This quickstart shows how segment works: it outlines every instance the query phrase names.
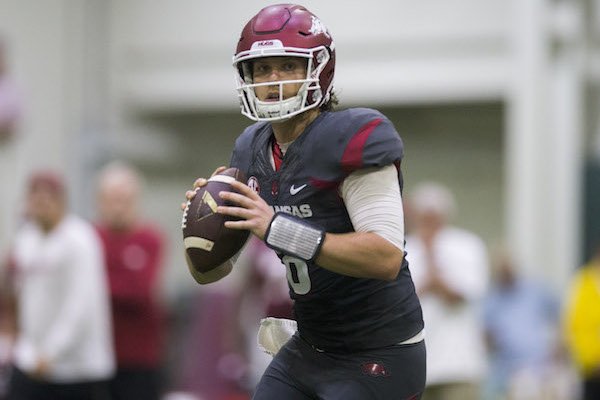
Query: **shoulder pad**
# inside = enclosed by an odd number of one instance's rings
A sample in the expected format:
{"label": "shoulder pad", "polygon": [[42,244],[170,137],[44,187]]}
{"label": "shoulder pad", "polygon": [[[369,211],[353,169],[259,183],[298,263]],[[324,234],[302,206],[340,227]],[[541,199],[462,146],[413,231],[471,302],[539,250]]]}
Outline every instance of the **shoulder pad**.
{"label": "shoulder pad", "polygon": [[403,142],[390,120],[377,110],[366,108],[353,108],[342,111],[329,113],[325,117],[321,126],[322,132],[316,132],[317,149],[330,152],[330,157],[318,157],[317,162],[325,162],[329,164],[329,168],[339,169],[345,176],[357,170],[372,167],[380,167],[394,163],[399,163],[403,156]]}

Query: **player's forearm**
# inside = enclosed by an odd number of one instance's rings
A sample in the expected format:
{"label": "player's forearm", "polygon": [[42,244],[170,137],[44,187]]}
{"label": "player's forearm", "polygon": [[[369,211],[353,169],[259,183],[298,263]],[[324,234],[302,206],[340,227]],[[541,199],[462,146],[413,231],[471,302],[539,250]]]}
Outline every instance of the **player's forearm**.
{"label": "player's forearm", "polygon": [[362,278],[392,280],[396,278],[402,264],[403,252],[395,246],[375,233],[367,232],[355,232],[344,234],[327,234],[320,252],[316,260],[317,264],[336,273]]}

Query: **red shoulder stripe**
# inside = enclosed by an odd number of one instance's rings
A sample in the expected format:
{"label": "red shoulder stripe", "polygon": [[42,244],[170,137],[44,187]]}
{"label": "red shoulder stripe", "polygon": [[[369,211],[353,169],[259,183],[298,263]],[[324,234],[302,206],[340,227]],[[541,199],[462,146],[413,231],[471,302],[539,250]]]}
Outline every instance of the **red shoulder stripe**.
{"label": "red shoulder stripe", "polygon": [[342,156],[341,163],[344,170],[348,173],[350,173],[362,167],[362,155],[365,144],[373,130],[383,121],[380,117],[362,126],[356,134],[350,140]]}

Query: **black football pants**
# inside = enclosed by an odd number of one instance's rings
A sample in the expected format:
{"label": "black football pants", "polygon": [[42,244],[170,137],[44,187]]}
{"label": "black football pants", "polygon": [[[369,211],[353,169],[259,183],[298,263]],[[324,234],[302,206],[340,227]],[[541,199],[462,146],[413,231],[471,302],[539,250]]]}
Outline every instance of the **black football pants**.
{"label": "black football pants", "polygon": [[409,400],[416,400],[420,398],[425,386],[426,355],[425,342],[406,345],[397,345],[384,348],[353,353],[340,354],[319,351],[295,334],[278,353],[267,368],[254,393],[253,400]]}

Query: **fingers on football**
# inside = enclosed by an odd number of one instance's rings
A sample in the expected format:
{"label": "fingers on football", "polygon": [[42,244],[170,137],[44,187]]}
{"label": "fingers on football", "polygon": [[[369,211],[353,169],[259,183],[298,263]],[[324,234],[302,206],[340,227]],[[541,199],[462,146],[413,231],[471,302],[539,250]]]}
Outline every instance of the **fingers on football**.
{"label": "fingers on football", "polygon": [[218,166],[212,174],[211,177],[216,175],[222,172],[228,168],[225,166],[220,166],[219,168]]}
{"label": "fingers on football", "polygon": [[248,209],[240,207],[228,206],[219,206],[216,211],[220,214],[224,214],[233,217],[245,219],[251,218],[251,213]]}
{"label": "fingers on football", "polygon": [[237,181],[232,181],[231,184],[232,188],[236,190],[238,192],[254,200],[258,199],[260,197],[256,191],[252,189],[244,183]]}
{"label": "fingers on football", "polygon": [[185,196],[187,200],[191,200],[195,197],[196,193],[196,190],[187,190]]}
{"label": "fingers on football", "polygon": [[[202,177],[196,179],[193,185],[194,190],[195,189],[206,185],[208,181],[208,179]],[[221,167],[216,168],[214,172],[212,173],[211,177],[212,177],[222,172],[228,168],[224,166],[219,166]],[[193,194],[192,197],[193,199]]]}
{"label": "fingers on football", "polygon": [[181,210],[184,211],[188,204],[195,196],[197,191],[197,189],[195,190],[190,190],[186,191],[185,196],[185,197],[187,201],[182,203],[181,204]]}
{"label": "fingers on football", "polygon": [[253,225],[246,220],[240,220],[238,221],[226,221],[224,224],[225,227],[230,229],[243,230],[252,230],[250,225]]}
{"label": "fingers on football", "polygon": [[254,200],[250,198],[243,194],[233,192],[223,191],[219,193],[220,197],[241,207],[246,208],[250,208],[255,207]]}
{"label": "fingers on football", "polygon": [[230,207],[224,207],[229,209],[227,212],[228,215],[235,216],[242,219],[235,221],[227,221],[223,224],[229,229],[244,230],[248,230],[262,238],[261,234],[258,232],[264,232],[264,229],[260,228],[263,224],[260,222],[262,221],[261,217],[256,215],[256,213],[251,210],[244,209],[240,208]]}
{"label": "fingers on football", "polygon": [[194,183],[193,188],[195,189],[206,185],[208,181],[206,178],[198,178]]}

